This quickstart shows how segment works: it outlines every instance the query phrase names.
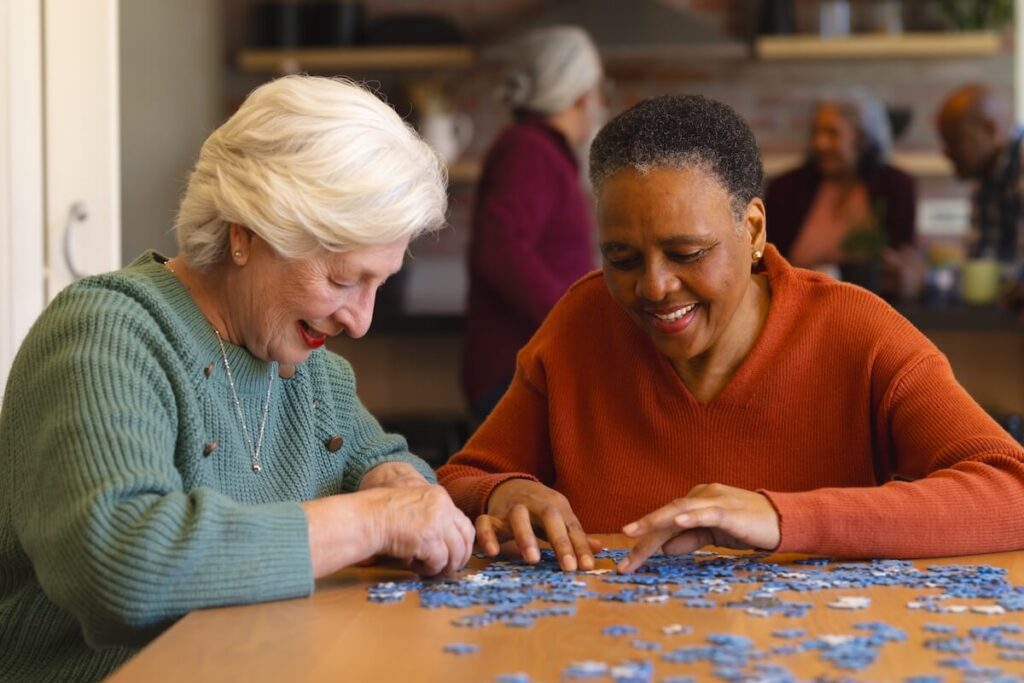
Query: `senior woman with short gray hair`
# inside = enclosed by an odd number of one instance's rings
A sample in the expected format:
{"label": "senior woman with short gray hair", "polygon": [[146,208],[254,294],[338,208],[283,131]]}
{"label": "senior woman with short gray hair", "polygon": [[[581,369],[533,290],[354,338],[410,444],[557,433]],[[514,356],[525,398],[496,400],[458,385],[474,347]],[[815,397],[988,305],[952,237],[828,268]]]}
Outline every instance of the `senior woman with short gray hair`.
{"label": "senior woman with short gray hair", "polygon": [[343,333],[356,338],[368,331],[377,287],[400,268],[409,239],[442,226],[446,204],[445,172],[435,153],[384,103],[363,88],[342,80],[293,76],[262,85],[203,145],[175,224],[180,251],[173,259],[146,252],[123,270],[79,281],[63,291],[38,319],[15,358],[0,418],[0,500],[0,679],[95,680],[107,674],[174,620],[197,608],[308,596],[315,578],[377,555],[396,557],[424,576],[460,570],[471,554],[474,528],[400,436],[386,434],[358,401],[352,369],[342,358],[321,349],[327,338]]}
{"label": "senior woman with short gray hair", "polygon": [[518,357],[513,384],[485,423],[437,475],[463,510],[476,518],[479,546],[493,556],[509,538],[528,561],[539,561],[538,534],[550,542],[563,569],[592,569],[594,545],[584,532],[622,532],[636,541],[618,569],[632,572],[655,552],[683,554],[705,545],[856,557],[928,557],[1024,549],[1024,451],[958,384],[946,359],[918,330],[877,296],[857,287],[790,265],[770,243],[771,215],[760,197],[763,164],[750,126],[729,107],[699,95],[658,97],[640,102],[601,129],[590,155],[603,270],[580,279],[562,298]]}

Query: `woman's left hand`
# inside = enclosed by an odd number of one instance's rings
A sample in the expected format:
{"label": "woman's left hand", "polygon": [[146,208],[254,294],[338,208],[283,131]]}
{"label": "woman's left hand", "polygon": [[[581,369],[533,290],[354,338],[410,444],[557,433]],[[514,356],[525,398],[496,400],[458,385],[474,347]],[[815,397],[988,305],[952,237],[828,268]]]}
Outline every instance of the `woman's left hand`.
{"label": "woman's left hand", "polygon": [[660,549],[667,554],[685,554],[704,546],[711,545],[740,549],[774,549],[780,542],[779,516],[767,497],[758,493],[719,484],[701,484],[692,489],[686,497],[677,499],[640,519],[625,526],[622,531],[628,537],[638,539],[627,558],[616,567],[621,574],[631,572],[643,564],[649,557]]}
{"label": "woman's left hand", "polygon": [[397,488],[428,485],[429,484],[419,472],[411,464],[404,462],[396,461],[383,463],[372,468],[363,477],[359,486],[359,490],[366,490],[372,488]]}
{"label": "woman's left hand", "polygon": [[[430,485],[410,463],[396,461],[384,463],[373,468],[364,475],[360,483],[359,490],[387,487],[395,488]],[[366,567],[376,565],[380,558],[375,555],[359,562],[354,566]]]}

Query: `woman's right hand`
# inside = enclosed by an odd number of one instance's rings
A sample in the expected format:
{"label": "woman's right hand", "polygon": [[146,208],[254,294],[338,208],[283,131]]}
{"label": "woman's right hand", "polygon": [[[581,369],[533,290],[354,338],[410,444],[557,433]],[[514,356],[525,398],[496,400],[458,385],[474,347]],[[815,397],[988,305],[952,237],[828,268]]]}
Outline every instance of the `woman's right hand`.
{"label": "woman's right hand", "polygon": [[512,540],[521,557],[531,565],[540,561],[537,533],[551,544],[562,571],[593,570],[594,564],[593,552],[601,548],[601,543],[587,536],[564,495],[540,483],[526,479],[511,479],[500,484],[492,491],[488,501],[487,512],[476,519],[477,542],[485,554],[494,558],[500,553],[502,541]]}
{"label": "woman's right hand", "polygon": [[318,578],[378,555],[388,556],[403,561],[410,569],[424,576],[435,576],[457,572],[466,565],[472,552],[474,536],[473,524],[454,504],[445,489],[425,483],[421,486],[377,487],[347,494],[336,495],[304,502],[302,506],[307,516],[310,549],[314,577]]}

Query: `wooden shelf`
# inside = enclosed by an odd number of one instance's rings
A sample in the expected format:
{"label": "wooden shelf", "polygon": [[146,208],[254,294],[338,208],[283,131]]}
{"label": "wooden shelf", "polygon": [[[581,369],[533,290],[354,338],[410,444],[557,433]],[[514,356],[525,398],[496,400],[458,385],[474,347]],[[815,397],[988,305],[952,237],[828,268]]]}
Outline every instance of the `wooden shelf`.
{"label": "wooden shelf", "polygon": [[976,32],[912,33],[894,35],[880,34],[868,34],[829,38],[807,35],[767,36],[756,39],[755,52],[761,60],[863,59],[926,58],[990,56],[999,53],[1001,45],[1000,35],[995,32],[982,31]]}
{"label": "wooden shelf", "polygon": [[[951,177],[953,173],[952,165],[945,156],[940,153],[930,152],[894,152],[888,162],[915,177]],[[800,165],[807,156],[801,152],[792,153],[770,153],[763,156],[765,175],[770,178]]]}
{"label": "wooden shelf", "polygon": [[444,68],[468,68],[476,62],[475,50],[467,46],[388,46],[378,47],[292,49],[247,49],[239,53],[237,62],[240,69],[247,72],[262,73],[335,72],[378,70],[410,70]]}

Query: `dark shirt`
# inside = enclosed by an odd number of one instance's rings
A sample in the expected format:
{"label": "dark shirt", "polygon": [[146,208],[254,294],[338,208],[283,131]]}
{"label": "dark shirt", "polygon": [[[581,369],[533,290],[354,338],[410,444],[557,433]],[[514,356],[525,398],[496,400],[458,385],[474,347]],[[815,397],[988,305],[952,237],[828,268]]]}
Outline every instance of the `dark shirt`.
{"label": "dark shirt", "polygon": [[997,157],[988,176],[980,183],[973,196],[969,252],[972,257],[993,256],[1002,262],[1024,264],[1024,230],[1021,226],[1022,218],[1022,198],[1024,194],[1024,177],[1021,173],[1024,131],[1018,130]]}
{"label": "dark shirt", "polygon": [[514,373],[516,352],[528,341],[558,299],[566,292],[570,285],[594,267],[594,240],[591,216],[581,184],[578,163],[564,136],[539,119],[524,119],[504,130],[486,157],[477,193],[469,253],[469,303],[463,362],[463,387],[471,403],[509,381]]}
{"label": "dark shirt", "polygon": [[[777,177],[768,184],[765,196],[768,241],[774,243],[782,254],[788,258],[812,206],[822,179],[813,163],[807,163]],[[915,243],[916,193],[914,180],[907,174],[889,165],[882,166],[865,174],[861,179],[866,185],[870,207],[874,210],[880,206],[884,214],[883,227],[888,237],[888,245],[895,248]]]}

